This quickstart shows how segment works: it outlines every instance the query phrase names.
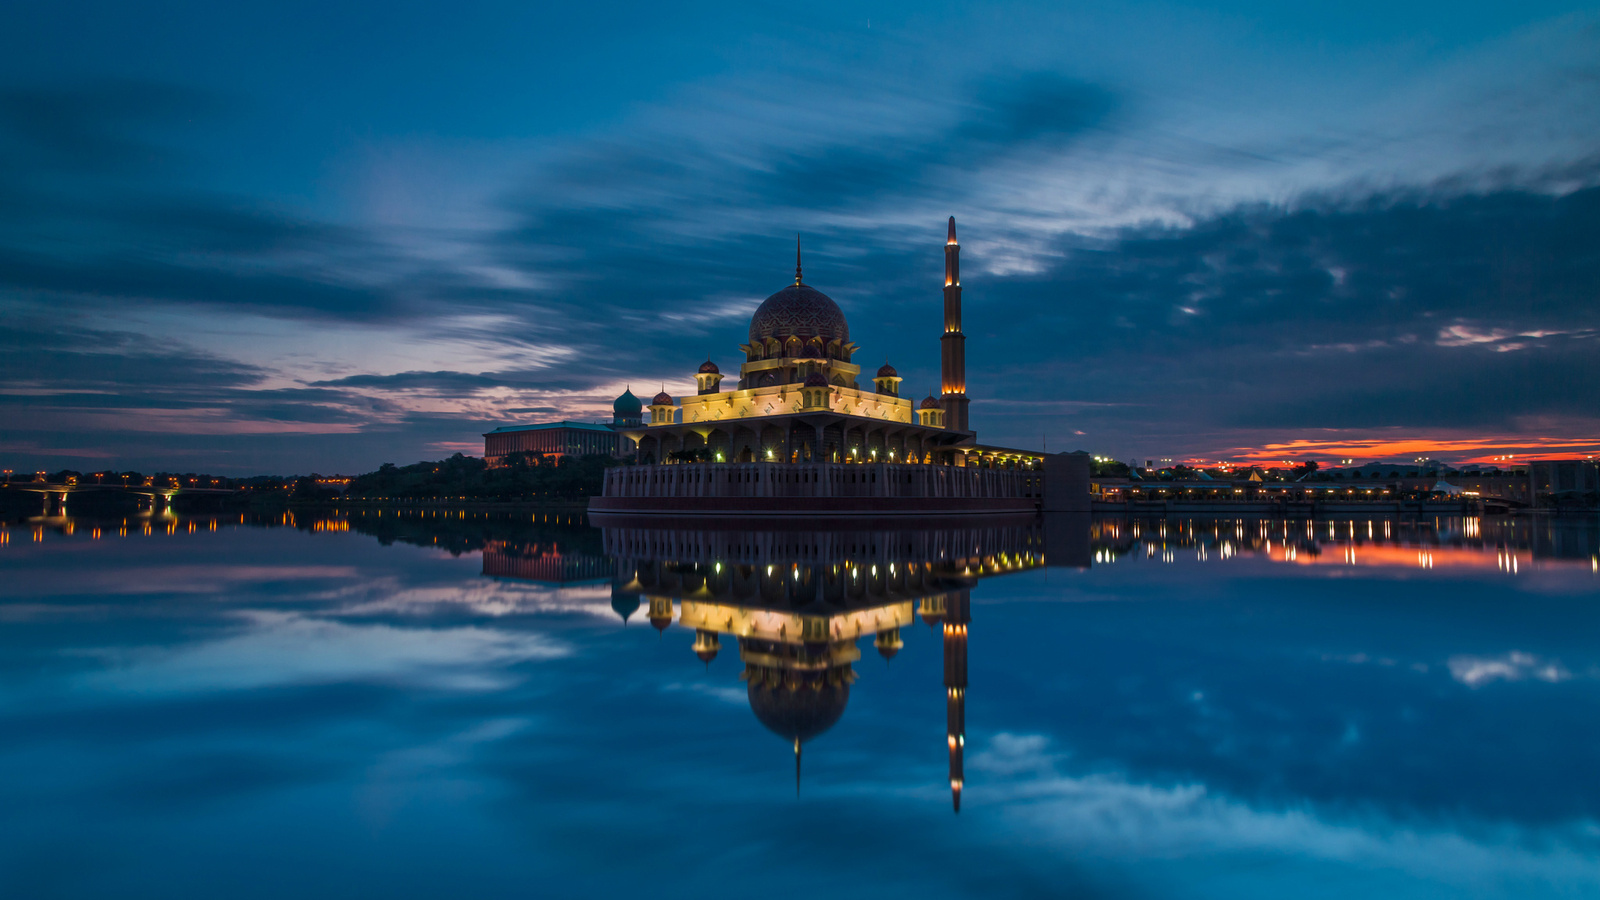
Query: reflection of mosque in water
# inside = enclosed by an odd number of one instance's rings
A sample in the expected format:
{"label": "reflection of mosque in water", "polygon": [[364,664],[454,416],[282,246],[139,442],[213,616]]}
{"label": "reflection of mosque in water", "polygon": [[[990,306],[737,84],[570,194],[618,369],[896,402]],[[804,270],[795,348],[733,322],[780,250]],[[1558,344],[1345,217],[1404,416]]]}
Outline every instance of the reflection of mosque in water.
{"label": "reflection of mosque in water", "polygon": [[619,612],[646,602],[649,621],[662,632],[676,624],[694,631],[693,651],[708,664],[722,649],[724,637],[736,640],[750,707],[759,722],[792,744],[796,762],[797,791],[802,746],[838,723],[847,705],[861,642],[869,637],[878,654],[890,659],[903,647],[902,629],[912,625],[916,614],[942,637],[952,804],[958,812],[962,787],[970,589],[981,579],[1044,565],[1043,531],[1037,523],[923,531],[672,531],[650,528],[612,528],[605,531],[606,550],[618,562],[613,594]]}

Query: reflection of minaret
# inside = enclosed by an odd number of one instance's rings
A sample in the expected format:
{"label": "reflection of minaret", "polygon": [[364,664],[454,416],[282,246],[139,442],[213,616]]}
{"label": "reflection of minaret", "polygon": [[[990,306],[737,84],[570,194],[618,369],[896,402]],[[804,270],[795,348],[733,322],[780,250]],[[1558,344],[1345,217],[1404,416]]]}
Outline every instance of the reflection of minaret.
{"label": "reflection of minaret", "polygon": [[967,681],[967,625],[969,621],[970,589],[963,588],[950,594],[943,626],[944,644],[944,682],[947,692],[947,738],[949,753],[949,770],[954,810],[959,814],[963,775],[964,734],[965,730],[964,703]]}
{"label": "reflection of minaret", "polygon": [[959,271],[959,245],[956,238],[954,216],[949,219],[947,242],[945,249],[946,281],[944,289],[944,326],[941,344],[942,404],[945,411],[945,429],[953,431],[968,432],[968,399],[965,393],[965,353],[961,317],[961,289]]}

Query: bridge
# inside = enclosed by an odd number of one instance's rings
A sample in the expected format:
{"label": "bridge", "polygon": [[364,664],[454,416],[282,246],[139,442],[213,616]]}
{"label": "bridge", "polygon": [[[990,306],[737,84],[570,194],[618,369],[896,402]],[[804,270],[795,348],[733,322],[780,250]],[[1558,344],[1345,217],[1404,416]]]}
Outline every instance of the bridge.
{"label": "bridge", "polygon": [[70,494],[109,494],[136,495],[148,497],[153,511],[170,508],[174,496],[215,495],[230,495],[238,492],[232,488],[208,488],[173,486],[102,484],[56,484],[40,481],[12,482],[0,486],[0,490],[40,494],[43,505],[52,513],[59,513],[65,509]]}

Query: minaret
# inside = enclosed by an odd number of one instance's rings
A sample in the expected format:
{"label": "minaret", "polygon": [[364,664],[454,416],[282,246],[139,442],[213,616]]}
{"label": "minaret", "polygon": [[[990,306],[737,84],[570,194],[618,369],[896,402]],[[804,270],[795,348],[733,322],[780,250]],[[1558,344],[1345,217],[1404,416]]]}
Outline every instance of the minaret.
{"label": "minaret", "polygon": [[968,400],[965,390],[965,362],[964,337],[961,324],[961,287],[959,273],[959,246],[956,236],[954,216],[949,219],[947,242],[945,249],[944,330],[941,341],[942,404],[946,414],[944,428],[962,433],[969,431],[968,418]]}
{"label": "minaret", "polygon": [[967,627],[969,619],[970,589],[962,588],[950,594],[943,626],[944,650],[944,682],[947,693],[947,739],[949,754],[949,773],[954,812],[959,813],[964,776],[963,760],[965,723],[964,710],[965,691],[967,686]]}

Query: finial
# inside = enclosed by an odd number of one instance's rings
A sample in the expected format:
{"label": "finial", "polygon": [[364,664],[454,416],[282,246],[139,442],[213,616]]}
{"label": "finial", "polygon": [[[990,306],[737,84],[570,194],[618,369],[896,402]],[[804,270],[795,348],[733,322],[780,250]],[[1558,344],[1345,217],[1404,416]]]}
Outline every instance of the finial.
{"label": "finial", "polygon": [[949,219],[948,233],[947,238],[947,244],[956,244],[958,243],[956,235],[955,220],[952,215]]}
{"label": "finial", "polygon": [[801,271],[801,244],[800,235],[797,233],[796,263],[795,284],[799,286],[802,282]]}
{"label": "finial", "polygon": [[796,796],[800,797],[801,773],[801,741],[797,735],[794,741],[794,748],[796,767]]}

